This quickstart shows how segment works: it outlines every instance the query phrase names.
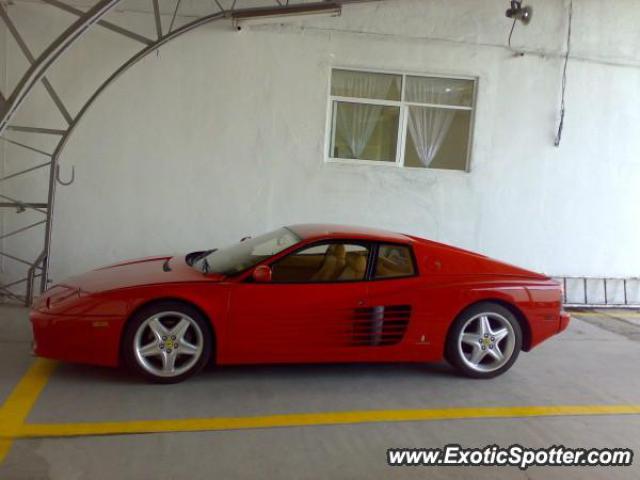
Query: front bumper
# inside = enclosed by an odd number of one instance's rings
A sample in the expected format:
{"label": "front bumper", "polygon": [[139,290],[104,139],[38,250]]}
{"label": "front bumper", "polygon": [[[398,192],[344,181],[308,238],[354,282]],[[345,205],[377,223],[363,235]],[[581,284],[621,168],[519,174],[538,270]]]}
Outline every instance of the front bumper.
{"label": "front bumper", "polygon": [[84,363],[97,365],[114,366],[118,365],[119,357],[119,342],[123,319],[118,317],[87,317],[76,315],[54,315],[35,310],[31,310],[30,314],[33,336],[33,353],[38,356],[69,362]]}

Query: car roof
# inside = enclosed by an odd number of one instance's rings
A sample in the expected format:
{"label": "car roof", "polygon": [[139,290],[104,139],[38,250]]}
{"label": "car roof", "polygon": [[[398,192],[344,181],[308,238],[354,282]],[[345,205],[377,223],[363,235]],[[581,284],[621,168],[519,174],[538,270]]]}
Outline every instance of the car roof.
{"label": "car roof", "polygon": [[329,224],[297,224],[286,227],[294,232],[304,240],[327,238],[348,238],[395,242],[410,243],[414,241],[412,237],[402,234],[384,230],[365,227]]}

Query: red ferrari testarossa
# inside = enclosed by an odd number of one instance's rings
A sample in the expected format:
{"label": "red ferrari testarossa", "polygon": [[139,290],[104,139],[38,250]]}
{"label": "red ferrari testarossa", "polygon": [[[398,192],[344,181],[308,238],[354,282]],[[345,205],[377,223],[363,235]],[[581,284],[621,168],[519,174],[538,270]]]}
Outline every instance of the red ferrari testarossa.
{"label": "red ferrari testarossa", "polygon": [[522,350],[527,351],[566,328],[570,317],[562,311],[561,286],[551,278],[463,250],[413,236],[365,228],[329,225],[298,225],[283,228],[224,248],[179,255],[151,257],[119,263],[67,279],[51,287],[38,300],[31,313],[36,355],[67,361],[113,366],[123,364],[152,380],[167,383],[180,381],[197,372],[209,361],[226,364],[349,362],[431,362],[445,358],[467,376],[482,378],[497,376],[510,368]]}

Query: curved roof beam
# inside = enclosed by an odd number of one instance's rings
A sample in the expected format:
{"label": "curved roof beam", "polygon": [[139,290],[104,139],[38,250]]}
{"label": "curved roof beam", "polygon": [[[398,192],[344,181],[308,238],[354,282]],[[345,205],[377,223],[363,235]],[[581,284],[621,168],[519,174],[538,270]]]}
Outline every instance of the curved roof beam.
{"label": "curved roof beam", "polygon": [[[80,109],[64,134],[53,155],[54,159],[60,158],[62,152],[69,138],[86,112],[106,89],[111,84],[130,68],[136,64],[145,57],[170,41],[197,28],[209,23],[256,10],[254,8],[223,10],[198,18],[174,30],[170,29],[166,34],[162,35],[162,29],[159,20],[159,11],[156,7],[158,0],[152,0],[156,17],[156,25],[159,38],[132,56],[107,78],[95,91]],[[342,0],[334,2],[326,2],[341,5],[376,2],[382,0]],[[274,11],[280,9],[284,11],[292,7],[293,3],[275,0],[280,6],[271,7]],[[300,3],[299,6],[308,5],[315,5],[315,3]],[[53,0],[43,0],[49,3]]]}
{"label": "curved roof beam", "polygon": [[44,78],[46,72],[66,49],[78,39],[90,27],[110,11],[120,0],[101,0],[80,17],[52,42],[30,66],[6,102],[0,116],[0,135],[4,132],[12,117],[28,96],[35,85]]}
{"label": "curved roof beam", "polygon": [[[97,24],[107,29],[120,34],[149,46],[153,41],[153,40],[112,23],[104,20],[98,20]],[[59,0],[40,0],[45,3],[49,4],[62,10],[80,17],[85,14],[85,12]]]}
{"label": "curved roof beam", "polygon": [[[40,211],[47,215],[43,251],[34,263],[22,262],[30,266],[28,278],[21,280],[27,282],[26,304],[30,304],[34,289],[33,281],[40,276],[40,290],[44,291],[47,285],[49,266],[54,204],[59,160],[68,140],[87,111],[110,85],[131,67],[166,43],[205,24],[222,19],[236,19],[245,16],[268,15],[277,14],[279,10],[284,14],[303,12],[314,7],[321,9],[332,4],[338,8],[348,4],[375,2],[380,0],[331,0],[314,2],[286,0],[273,0],[264,8],[237,8],[235,0],[227,10],[216,0],[218,11],[195,19],[175,29],[173,27],[182,0],[176,1],[168,32],[163,32],[158,0],[151,0],[155,22],[157,39],[153,40],[101,19],[122,0],[98,0],[93,7],[84,12],[59,0],[42,0],[46,3],[77,16],[77,20],[61,34],[36,59],[18,42],[23,52],[30,60],[30,66],[10,96],[5,99],[0,92],[0,139],[6,130],[11,130],[41,134],[58,135],[60,139],[48,163],[49,169],[49,190],[46,204],[25,203],[12,198],[4,197],[9,201],[8,205]],[[12,118],[38,82],[42,81],[58,108],[64,107],[52,87],[47,89],[46,73],[59,57],[94,24],[98,25],[142,43],[144,47],[126,61],[104,81],[84,104],[75,116],[62,114],[69,125],[63,130],[35,127],[9,125]],[[11,22],[2,5],[0,5],[0,15],[9,26]],[[18,258],[0,251],[0,255],[14,259]],[[35,275],[36,269],[42,270],[41,274]],[[33,148],[20,144],[26,148]]]}
{"label": "curved roof beam", "polygon": [[225,12],[219,12],[195,20],[169,33],[153,44],[145,48],[137,53],[123,64],[104,81],[84,104],[69,127],[53,154],[54,158],[59,158],[69,138],[87,111],[108,87],[112,83],[116,80],[129,69],[145,57],[159,48],[168,42],[188,32],[208,23],[218,20],[226,18]]}

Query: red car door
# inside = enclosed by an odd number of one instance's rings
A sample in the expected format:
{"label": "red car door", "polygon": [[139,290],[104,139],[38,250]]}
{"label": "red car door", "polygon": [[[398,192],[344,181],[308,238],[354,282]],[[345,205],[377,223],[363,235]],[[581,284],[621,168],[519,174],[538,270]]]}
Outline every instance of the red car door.
{"label": "red car door", "polygon": [[243,282],[232,285],[228,318],[230,328],[228,361],[236,363],[287,362],[320,362],[348,360],[353,346],[353,330],[354,320],[361,309],[367,307],[367,283],[365,279],[370,250],[367,245],[354,242],[332,241],[305,247],[272,264],[272,281],[268,283]]}

